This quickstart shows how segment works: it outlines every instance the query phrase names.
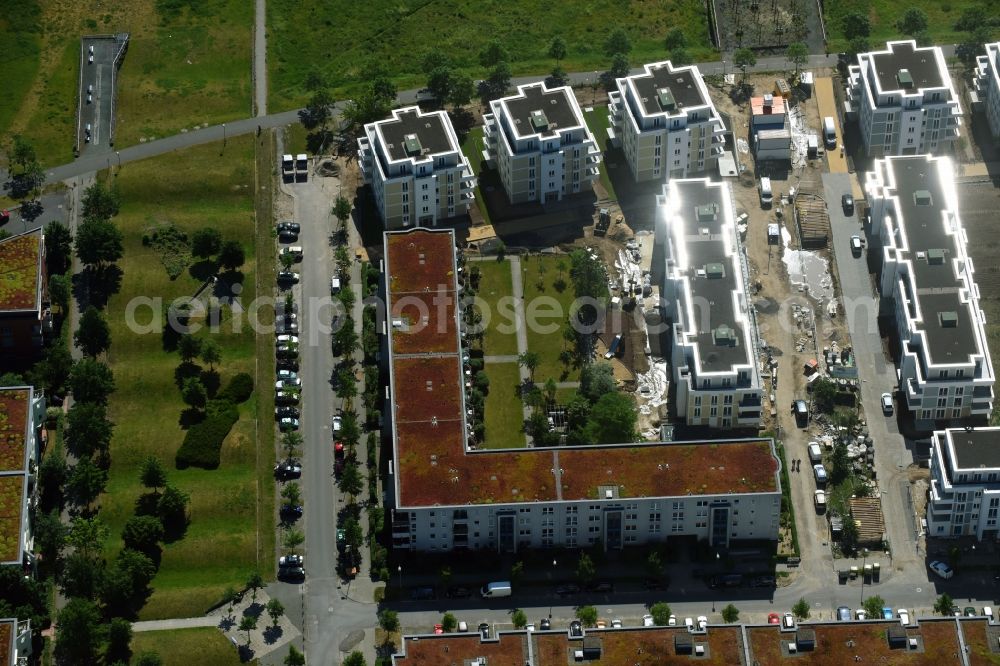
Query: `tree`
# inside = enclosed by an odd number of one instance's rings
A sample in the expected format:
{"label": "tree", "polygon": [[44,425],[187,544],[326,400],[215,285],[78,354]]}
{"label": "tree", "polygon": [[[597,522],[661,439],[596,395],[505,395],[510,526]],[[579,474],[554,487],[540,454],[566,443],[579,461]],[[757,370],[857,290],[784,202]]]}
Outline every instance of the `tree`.
{"label": "tree", "polygon": [[652,615],[654,622],[658,626],[667,626],[669,622],[669,618],[671,614],[671,607],[665,602],[656,602],[650,608],[650,614]]}
{"label": "tree", "polygon": [[398,631],[400,626],[397,612],[392,610],[383,610],[378,613],[378,619],[379,625],[385,632],[390,633]]}
{"label": "tree", "polygon": [[849,40],[848,45],[847,53],[854,55],[870,51],[870,45],[869,41],[866,37],[858,36]]}
{"label": "tree", "polygon": [[479,63],[485,68],[491,68],[502,62],[508,62],[510,59],[510,54],[504,45],[498,39],[492,39],[482,50],[479,55]]}
{"label": "tree", "polygon": [[735,51],[733,57],[734,65],[741,70],[741,81],[745,81],[748,68],[754,66],[756,63],[756,57],[752,50],[742,48]]}
{"label": "tree", "polygon": [[257,616],[253,615],[244,615],[241,619],[238,630],[247,632],[247,645],[249,646],[251,639],[251,632],[257,629]]}
{"label": "tree", "polygon": [[51,512],[37,511],[34,525],[34,536],[37,549],[42,555],[44,561],[55,567],[65,543],[68,530],[61,520],[58,508],[53,508]]}
{"label": "tree", "polygon": [[121,233],[111,221],[93,218],[85,220],[78,226],[74,244],[78,259],[84,264],[90,266],[98,266],[115,262],[123,255],[123,238]]}
{"label": "tree", "polygon": [[339,195],[335,202],[332,212],[339,221],[342,226],[350,218],[351,212],[351,203],[346,197]]}
{"label": "tree", "polygon": [[423,56],[421,62],[421,69],[424,74],[428,75],[434,70],[442,66],[451,66],[451,62],[448,56],[440,49],[435,49],[426,52]]}
{"label": "tree", "polygon": [[500,61],[494,65],[489,74],[487,80],[489,89],[494,97],[500,97],[506,92],[510,85],[512,74],[509,64],[505,61]]}
{"label": "tree", "polygon": [[876,595],[864,599],[863,603],[863,607],[867,614],[867,618],[882,618],[882,609],[885,605],[885,600],[880,596]]}
{"label": "tree", "polygon": [[114,617],[108,626],[108,643],[105,649],[105,658],[104,663],[109,664],[113,664],[119,662],[127,664],[131,658],[130,642],[132,638],[132,632],[131,623],[127,620],[121,617]]}
{"label": "tree", "polygon": [[363,654],[358,651],[353,651],[343,660],[343,666],[367,666],[367,664]]}
{"label": "tree", "polygon": [[954,604],[952,597],[946,593],[942,593],[937,599],[934,605],[934,611],[943,616],[952,616]]}
{"label": "tree", "polygon": [[973,32],[983,26],[988,24],[989,18],[986,13],[985,7],[981,5],[974,5],[964,9],[960,15],[959,19],[954,23],[954,30],[962,32]]}
{"label": "tree", "polygon": [[576,577],[585,585],[590,583],[596,576],[596,568],[590,556],[585,552],[581,552],[576,569]]}
{"label": "tree", "polygon": [[429,75],[426,87],[435,98],[439,104],[443,105],[448,95],[451,86],[451,82],[453,75],[452,69],[445,64],[434,69]]}
{"label": "tree", "polygon": [[846,39],[851,40],[857,37],[869,38],[871,31],[871,23],[867,14],[856,11],[845,14],[842,20],[842,29]]}
{"label": "tree", "polygon": [[32,145],[25,140],[20,134],[13,135],[10,153],[10,160],[12,164],[22,171],[26,170],[32,163],[37,162],[37,155]]}
{"label": "tree", "polygon": [[297,530],[289,530],[286,534],[283,541],[283,546],[288,550],[293,551],[303,544],[305,539],[301,531]]}
{"label": "tree", "polygon": [[58,221],[54,220],[44,226],[44,232],[47,270],[50,277],[50,293],[51,291],[51,279],[56,275],[64,273],[68,270],[72,256],[73,238],[69,228]]}
{"label": "tree", "polygon": [[86,189],[81,200],[83,220],[95,219],[100,220],[109,220],[118,214],[120,207],[120,197],[116,186],[106,187],[101,181],[96,181]]}
{"label": "tree", "polygon": [[511,618],[513,626],[517,629],[523,629],[527,624],[527,617],[524,611],[518,608],[519,609],[514,609],[511,613]]}
{"label": "tree", "polygon": [[124,524],[122,535],[123,544],[127,547],[151,556],[155,555],[159,549],[159,542],[164,538],[164,529],[160,520],[152,516],[133,516]]}
{"label": "tree", "polygon": [[38,161],[36,153],[33,147],[19,135],[14,135],[10,155],[10,161],[12,166],[16,167],[16,174],[14,169],[11,170],[11,191],[14,198],[20,198],[36,191],[44,181],[45,173]]}
{"label": "tree", "polygon": [[627,32],[623,28],[619,27],[611,32],[606,39],[604,46],[605,52],[608,56],[613,56],[616,54],[628,54],[632,49],[632,45]]}
{"label": "tree", "polygon": [[669,59],[674,66],[682,66],[691,64],[692,58],[689,52],[684,48],[679,48],[669,52]]}
{"label": "tree", "polygon": [[592,363],[583,367],[580,374],[580,384],[579,393],[593,403],[597,402],[603,395],[616,392],[616,382],[613,375],[613,367],[607,363]]}
{"label": "tree", "polygon": [[560,65],[556,65],[551,71],[550,76],[553,81],[557,85],[564,85],[566,82],[568,74],[564,68]]}
{"label": "tree", "polygon": [[299,484],[292,481],[284,486],[281,491],[281,496],[284,500],[286,504],[293,506],[298,506],[301,502],[301,490]]}
{"label": "tree", "polygon": [[63,314],[67,311],[71,296],[70,278],[63,274],[53,274],[49,277],[48,284],[49,295],[53,304],[57,306]]}
{"label": "tree", "polygon": [[842,551],[848,554],[854,554],[857,550],[859,538],[858,528],[856,523],[852,516],[848,514],[843,522],[840,541]]}
{"label": "tree", "polygon": [[77,664],[91,664],[98,663],[97,655],[98,647],[102,643],[106,628],[101,622],[101,617],[96,605],[92,601],[81,598],[71,598],[63,608],[58,617],[58,633],[54,652],[58,663]]}
{"label": "tree", "polygon": [[450,633],[456,629],[457,625],[457,619],[454,614],[447,612],[442,616],[442,627],[445,632]]}
{"label": "tree", "polygon": [[202,361],[208,364],[214,372],[214,365],[219,363],[221,360],[221,350],[219,344],[213,339],[210,338],[203,341],[200,357]]}
{"label": "tree", "polygon": [[918,7],[910,6],[896,22],[897,28],[904,34],[913,37],[925,32],[928,27],[928,18],[925,12]]}
{"label": "tree", "polygon": [[69,545],[86,558],[93,559],[98,556],[109,534],[108,528],[99,517],[85,518],[77,516],[72,519],[68,540]]}
{"label": "tree", "polygon": [[305,666],[306,663],[304,654],[293,645],[289,645],[289,653],[285,658],[283,662],[284,666]]}
{"label": "tree", "polygon": [[102,403],[82,402],[75,402],[67,414],[67,429],[66,436],[68,448],[74,455],[79,457],[92,455],[96,452],[106,452],[110,444],[113,426],[107,419],[106,408]]}
{"label": "tree", "polygon": [[258,590],[264,587],[264,581],[262,576],[259,571],[254,571],[249,575],[245,586],[252,591],[252,602],[255,603]]}
{"label": "tree", "polygon": [[351,496],[357,496],[363,489],[364,481],[358,465],[353,462],[347,462],[338,481],[338,486],[342,492]]}
{"label": "tree", "polygon": [[813,396],[816,407],[821,411],[825,413],[830,413],[833,411],[837,392],[836,384],[826,379],[820,379],[813,383]]}
{"label": "tree", "polygon": [[74,343],[85,355],[93,358],[110,348],[111,338],[109,326],[99,311],[92,305],[87,307],[80,318],[78,329],[74,334]]}
{"label": "tree", "polygon": [[67,494],[78,507],[87,507],[103,492],[107,479],[107,472],[96,465],[91,458],[85,456],[79,460],[70,473],[67,483]]}
{"label": "tree", "polygon": [[835,485],[839,484],[846,479],[851,473],[851,463],[848,456],[847,447],[843,442],[837,441],[834,448],[830,473],[830,481]]}
{"label": "tree", "polygon": [[787,47],[786,52],[786,57],[795,67],[794,73],[797,77],[801,67],[808,61],[808,47],[802,42],[794,42]]}
{"label": "tree", "polygon": [[623,53],[617,53],[613,56],[611,65],[609,69],[609,73],[612,78],[621,78],[628,75],[630,67],[627,55]]}
{"label": "tree", "polygon": [[43,386],[50,394],[57,396],[63,395],[64,389],[74,365],[71,353],[64,344],[54,344],[48,350],[45,357],[36,367],[34,384]]}
{"label": "tree", "polygon": [[334,103],[334,99],[328,90],[324,88],[320,88],[313,91],[304,109],[299,113],[300,121],[304,127],[308,130],[324,127],[330,118],[330,110]]}
{"label": "tree", "polygon": [[739,611],[737,607],[731,603],[722,609],[721,613],[724,622],[729,623],[734,623],[738,621],[739,617]]}
{"label": "tree", "polygon": [[189,377],[184,379],[181,390],[182,398],[186,404],[199,409],[204,408],[207,401],[207,392],[203,383],[199,377]]}
{"label": "tree", "polygon": [[177,348],[183,362],[187,363],[192,361],[200,355],[202,347],[202,340],[190,334],[183,334],[178,342]]}
{"label": "tree", "polygon": [[285,609],[282,603],[277,599],[272,598],[266,605],[266,611],[271,618],[272,622],[272,626],[277,627],[278,624],[281,617],[284,613]]}
{"label": "tree", "polygon": [[238,241],[231,240],[223,243],[217,259],[221,267],[226,269],[235,271],[245,263],[245,255],[243,247]]}
{"label": "tree", "polygon": [[163,661],[159,654],[155,651],[144,651],[137,656],[131,666],[163,666]]}
{"label": "tree", "polygon": [[590,412],[587,428],[588,436],[593,443],[604,444],[632,442],[635,436],[637,417],[635,405],[631,397],[621,393],[610,393],[602,396],[593,406]]}
{"label": "tree", "polygon": [[215,255],[220,251],[223,241],[221,233],[214,227],[204,227],[195,231],[191,238],[191,252],[193,256],[207,259]]}
{"label": "tree", "polygon": [[589,627],[596,625],[598,614],[597,609],[593,606],[580,606],[576,608],[575,615],[583,624],[584,626]]}
{"label": "tree", "polygon": [[956,56],[969,68],[973,67],[978,56],[984,52],[984,44],[990,40],[990,32],[988,27],[984,23],[970,31],[965,39],[956,48]]}
{"label": "tree", "polygon": [[603,265],[599,260],[592,258],[585,250],[574,250],[570,255],[570,277],[574,285],[575,297],[580,298],[601,299],[608,296],[607,276]]}
{"label": "tree", "polygon": [[187,523],[187,508],[190,501],[190,495],[174,486],[167,485],[157,501],[157,514],[163,524],[165,531],[176,532],[183,528]]}
{"label": "tree", "polygon": [[282,446],[286,453],[288,459],[293,458],[297,453],[303,442],[303,438],[301,434],[297,432],[287,432],[282,435]]}
{"label": "tree", "polygon": [[548,50],[548,56],[553,59],[558,63],[566,57],[567,53],[567,47],[564,39],[560,35],[556,35],[550,42]]}
{"label": "tree", "polygon": [[791,610],[797,619],[801,620],[809,619],[810,614],[810,605],[804,598],[800,598],[793,606]]}
{"label": "tree", "polygon": [[687,41],[686,36],[682,28],[678,27],[674,27],[668,32],[665,38],[665,47],[668,52],[672,52],[678,49],[683,49],[687,47]]}
{"label": "tree", "polygon": [[540,362],[540,356],[537,352],[529,351],[525,351],[518,355],[518,364],[527,370],[531,381],[534,382],[534,373]]}
{"label": "tree", "polygon": [[474,81],[469,75],[460,73],[455,73],[452,77],[447,100],[452,106],[456,108],[464,106],[470,103],[476,93],[476,86]]}

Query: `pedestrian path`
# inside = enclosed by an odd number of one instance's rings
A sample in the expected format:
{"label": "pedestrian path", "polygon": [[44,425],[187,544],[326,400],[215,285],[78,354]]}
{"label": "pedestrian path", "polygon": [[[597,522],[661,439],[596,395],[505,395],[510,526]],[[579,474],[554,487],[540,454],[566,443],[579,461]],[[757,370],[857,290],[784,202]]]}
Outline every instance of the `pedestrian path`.
{"label": "pedestrian path", "polygon": [[837,111],[836,98],[834,94],[833,83],[831,77],[817,77],[815,87],[819,114],[821,118],[832,117],[837,129],[838,147],[826,151],[829,169],[829,173],[848,173],[847,162],[842,149],[843,143],[843,132]]}

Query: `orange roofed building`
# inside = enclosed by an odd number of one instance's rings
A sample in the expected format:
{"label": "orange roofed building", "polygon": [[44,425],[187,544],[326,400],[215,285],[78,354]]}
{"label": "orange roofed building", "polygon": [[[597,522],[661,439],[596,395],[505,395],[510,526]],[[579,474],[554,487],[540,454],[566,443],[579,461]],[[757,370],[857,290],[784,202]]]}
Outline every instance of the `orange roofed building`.
{"label": "orange roofed building", "polygon": [[780,508],[779,465],[772,440],[756,439],[674,443],[630,443],[576,447],[475,450],[466,417],[464,369],[467,362],[456,302],[461,297],[453,231],[418,229],[384,234],[390,387],[388,421],[393,440],[391,476],[392,531],[394,548],[421,551],[449,551],[455,549],[493,549],[509,553],[525,548],[584,547],[600,542],[608,549],[665,540],[671,536],[693,536],[708,540],[713,547],[728,547],[732,540],[777,539]]}

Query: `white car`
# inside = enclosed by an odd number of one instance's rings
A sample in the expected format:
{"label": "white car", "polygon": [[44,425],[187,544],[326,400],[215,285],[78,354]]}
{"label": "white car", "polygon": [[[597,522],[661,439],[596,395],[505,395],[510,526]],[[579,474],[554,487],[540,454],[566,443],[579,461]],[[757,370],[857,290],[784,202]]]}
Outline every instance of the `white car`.
{"label": "white car", "polygon": [[458,626],[458,632],[462,633],[467,632],[468,632],[468,626],[466,621],[459,621]]}
{"label": "white car", "polygon": [[791,629],[795,627],[795,620],[794,615],[790,612],[785,612],[782,618],[782,627],[787,629]]}
{"label": "white car", "polygon": [[284,334],[276,336],[276,345],[289,344],[298,344],[299,340],[297,336],[293,335]]}
{"label": "white car", "polygon": [[342,418],[339,414],[332,417],[332,428],[334,432],[339,432],[342,428]]}
{"label": "white car", "polygon": [[866,619],[867,615],[865,610],[863,609],[857,609],[855,612],[855,618],[862,621]]}
{"label": "white car", "polygon": [[613,628],[622,628],[623,624],[622,625],[622,620],[619,618],[613,618],[611,622],[612,629]]}
{"label": "white car", "polygon": [[707,616],[698,616],[697,623],[698,629],[702,631],[706,630],[708,624],[708,620]]}
{"label": "white car", "polygon": [[297,378],[293,379],[287,379],[279,380],[275,382],[275,389],[279,391],[290,389],[297,389],[301,387],[301,380]]}
{"label": "white car", "polygon": [[901,608],[897,610],[897,616],[902,626],[906,626],[910,624],[909,613],[906,609]]}
{"label": "white car", "polygon": [[684,623],[686,627],[689,631],[693,630],[694,626],[694,622],[692,618],[691,617],[687,617],[684,619]]}
{"label": "white car", "polygon": [[677,620],[676,615],[672,614],[671,614],[668,619],[668,626],[676,626],[677,624]]}
{"label": "white car", "polygon": [[283,432],[299,429],[299,420],[296,418],[287,417],[281,419],[279,423],[279,429]]}
{"label": "white car", "polygon": [[654,620],[652,614],[645,614],[642,619],[643,619],[643,627],[651,627],[655,626]]}
{"label": "white car", "polygon": [[929,568],[940,577],[944,579],[949,579],[953,577],[954,573],[953,569],[943,562],[936,560],[929,563]]}
{"label": "white car", "polygon": [[289,370],[278,370],[277,377],[281,380],[297,380],[298,376],[296,372]]}
{"label": "white car", "polygon": [[885,415],[890,416],[893,414],[893,401],[891,393],[882,393],[880,399],[882,409]]}

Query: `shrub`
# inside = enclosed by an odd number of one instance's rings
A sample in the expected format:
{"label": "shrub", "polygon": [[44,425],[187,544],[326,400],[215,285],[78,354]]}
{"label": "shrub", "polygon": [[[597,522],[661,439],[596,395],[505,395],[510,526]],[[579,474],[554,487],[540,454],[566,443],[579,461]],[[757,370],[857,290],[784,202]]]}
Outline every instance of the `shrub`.
{"label": "shrub", "polygon": [[236,404],[244,402],[251,397],[254,387],[254,381],[251,375],[244,373],[237,373],[230,381],[226,388],[220,396],[221,399],[224,399]]}
{"label": "shrub", "polygon": [[207,469],[215,469],[219,466],[221,445],[238,418],[238,412],[231,402],[218,400],[214,400],[207,403],[205,420],[189,428],[183,442],[176,455],[175,462],[177,469],[184,469],[191,466]]}

